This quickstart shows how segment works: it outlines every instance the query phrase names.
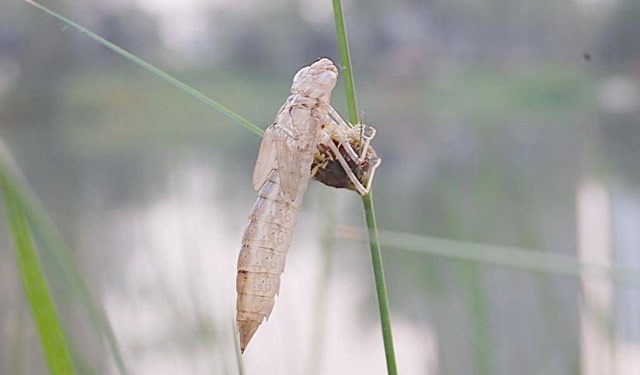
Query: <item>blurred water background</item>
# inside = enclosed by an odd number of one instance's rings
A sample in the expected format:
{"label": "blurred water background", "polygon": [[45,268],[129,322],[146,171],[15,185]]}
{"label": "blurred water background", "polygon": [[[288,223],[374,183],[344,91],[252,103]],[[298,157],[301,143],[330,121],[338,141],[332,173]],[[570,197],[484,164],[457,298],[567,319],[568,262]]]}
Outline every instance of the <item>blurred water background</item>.
{"label": "blurred water background", "polygon": [[[383,162],[374,185],[376,209],[380,229],[453,240],[452,249],[473,250],[471,243],[490,244],[640,269],[640,3],[636,0],[407,0],[393,1],[351,0],[344,3],[362,120],[379,129],[374,145]],[[107,313],[134,374],[237,374],[233,337],[236,259],[247,215],[256,197],[250,182],[260,138],[73,30],[19,1],[0,4],[0,134],[72,249],[80,270]],[[640,370],[640,285],[618,284],[606,278],[561,276],[388,247],[383,248],[400,373],[405,374],[638,374]],[[330,1],[302,0],[244,1],[226,0],[140,1],[58,1],[47,5],[189,83],[263,128],[269,125],[288,93],[293,73],[321,56],[338,60]],[[358,195],[312,183],[305,199],[273,317],[261,327],[243,357],[246,374],[385,374],[384,356],[367,244],[341,237],[328,247],[332,224],[340,234],[365,225]],[[25,303],[10,239],[3,224],[0,230],[0,374],[46,374],[37,335]],[[102,339],[90,329],[85,315],[45,262],[65,325],[72,334],[73,349],[83,364],[82,373],[117,374]],[[346,114],[341,83],[332,98],[337,111]]]}

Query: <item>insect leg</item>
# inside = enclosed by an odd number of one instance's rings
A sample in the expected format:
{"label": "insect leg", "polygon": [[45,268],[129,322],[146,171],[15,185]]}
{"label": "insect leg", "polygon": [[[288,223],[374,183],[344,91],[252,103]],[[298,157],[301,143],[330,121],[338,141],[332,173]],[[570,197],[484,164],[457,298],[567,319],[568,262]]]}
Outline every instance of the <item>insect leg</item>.
{"label": "insect leg", "polygon": [[375,137],[376,132],[375,128],[368,126],[364,124],[357,124],[351,131],[356,132],[361,135],[363,143],[360,151],[361,153],[358,159],[360,163],[364,162],[371,140]]}
{"label": "insect leg", "polygon": [[369,145],[376,133],[375,128],[362,124],[353,125],[346,122],[331,105],[328,105],[328,115],[338,126],[352,134],[356,134],[361,137],[364,146],[360,148],[360,155],[350,146],[348,141],[341,140],[340,144],[345,146],[345,149],[350,157],[354,160],[359,160],[360,163],[364,162]]}
{"label": "insect leg", "polygon": [[349,134],[353,133],[354,129],[354,125],[346,122],[335,110],[331,105],[327,105],[328,109],[327,107],[329,117],[339,128],[335,130],[340,134],[340,145],[347,145],[350,147],[344,147],[349,156],[354,160],[360,160],[361,163],[363,159],[353,149],[354,148],[349,145],[348,138],[345,133]]}
{"label": "insect leg", "polygon": [[350,134],[354,132],[355,127],[344,120],[331,105],[327,105],[327,109],[329,118],[339,127],[334,130],[339,134],[340,139],[339,144],[345,146],[345,150],[351,159],[355,161],[358,160],[361,164],[364,159],[360,156],[358,154],[351,146],[348,140],[349,137],[345,134]]}
{"label": "insect leg", "polygon": [[343,135],[339,141],[339,146],[343,146],[348,155],[355,161],[359,164],[361,164],[365,161],[370,144],[371,141],[375,135],[377,131],[373,127],[362,124],[358,124],[353,127],[348,131],[361,137],[362,143],[360,149],[360,156],[358,154],[349,141],[350,137]]}
{"label": "insect leg", "polygon": [[[351,131],[358,133],[362,136],[363,143],[360,148],[361,155],[358,159],[354,159],[357,163],[359,165],[363,164],[368,157],[369,157],[367,171],[361,180],[366,182],[367,185],[366,190],[368,194],[376,169],[381,164],[381,159],[374,154],[376,156],[368,156],[368,153],[371,141],[374,137],[376,133],[376,129],[370,126],[363,124],[357,124]],[[353,150],[353,146],[348,142],[341,142],[338,144],[343,146],[349,155],[355,154],[355,150]]]}
{"label": "insect leg", "polygon": [[377,157],[373,158],[369,158],[369,167],[367,172],[363,179],[363,180],[367,182],[367,190],[369,190],[374,177],[375,172],[377,168],[380,164],[381,163],[381,159]]}
{"label": "insect leg", "polygon": [[[351,181],[360,195],[364,196],[369,193],[369,188],[364,186],[358,179],[353,172],[347,162],[344,158],[339,149],[332,140],[328,134],[324,133],[325,138],[324,142],[334,153],[336,158],[342,167],[350,181]],[[353,149],[349,143],[347,143],[342,146],[346,149],[350,148],[353,153]]]}
{"label": "insect leg", "polygon": [[345,129],[349,129],[349,130],[353,128],[353,125],[350,124],[343,119],[342,118],[332,106],[328,104],[327,106],[328,111],[328,115],[333,119],[336,124],[344,128]]}

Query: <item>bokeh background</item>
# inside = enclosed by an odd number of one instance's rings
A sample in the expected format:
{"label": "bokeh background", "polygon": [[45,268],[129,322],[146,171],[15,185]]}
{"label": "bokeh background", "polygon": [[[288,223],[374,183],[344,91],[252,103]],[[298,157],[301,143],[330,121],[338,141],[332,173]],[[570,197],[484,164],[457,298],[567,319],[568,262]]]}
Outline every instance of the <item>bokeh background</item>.
{"label": "bokeh background", "polygon": [[[636,374],[640,372],[640,284],[618,283],[590,272],[582,277],[556,275],[553,262],[543,263],[542,272],[508,266],[521,249],[604,265],[614,264],[640,269],[640,4],[635,0],[402,0],[396,1],[344,0],[361,118],[379,130],[373,145],[383,160],[374,185],[377,217],[391,244],[398,232],[422,235],[425,253],[393,245],[383,248],[398,362],[401,374]],[[79,270],[106,311],[133,374],[239,374],[233,340],[236,259],[245,220],[255,199],[250,180],[260,138],[91,40],[19,0],[0,3],[0,136],[13,152],[20,167],[72,249]],[[287,95],[294,72],[322,56],[338,60],[331,4],[329,0],[214,0],[164,1],[81,0],[44,3],[106,38],[175,75],[263,128],[268,126]],[[358,195],[312,183],[305,199],[273,317],[261,327],[243,357],[246,374],[382,374],[386,372],[368,245],[351,234],[365,225]],[[22,291],[10,239],[3,223],[0,233],[0,374],[46,374],[38,339]],[[58,305],[83,373],[117,374],[108,349],[55,271],[45,262]],[[467,253],[479,260],[462,261],[445,253],[428,252],[445,238],[452,254]],[[491,260],[477,244],[492,244],[513,255]],[[337,111],[346,114],[341,83],[332,98]]]}

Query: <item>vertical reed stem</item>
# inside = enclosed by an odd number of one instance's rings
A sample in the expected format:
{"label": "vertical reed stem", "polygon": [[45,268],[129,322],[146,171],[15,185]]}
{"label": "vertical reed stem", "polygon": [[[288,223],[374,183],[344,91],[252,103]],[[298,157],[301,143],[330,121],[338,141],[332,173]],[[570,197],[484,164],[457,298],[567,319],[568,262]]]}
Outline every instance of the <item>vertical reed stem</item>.
{"label": "vertical reed stem", "polygon": [[[397,375],[397,370],[394,349],[388,298],[378,237],[377,225],[375,215],[373,202],[371,194],[362,197],[369,237],[371,256],[381,323],[387,366],[387,371],[389,375]],[[333,0],[333,5],[337,36],[338,46],[340,51],[347,103],[348,117],[349,121],[354,124],[358,122],[357,115],[357,108],[351,62],[343,14],[340,0]]]}

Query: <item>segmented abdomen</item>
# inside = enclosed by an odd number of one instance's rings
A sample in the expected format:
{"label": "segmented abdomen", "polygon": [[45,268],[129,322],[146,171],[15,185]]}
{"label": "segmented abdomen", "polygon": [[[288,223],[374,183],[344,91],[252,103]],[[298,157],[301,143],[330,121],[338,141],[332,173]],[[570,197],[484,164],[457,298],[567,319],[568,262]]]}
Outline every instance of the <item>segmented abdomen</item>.
{"label": "segmented abdomen", "polygon": [[281,274],[284,270],[287,252],[289,248],[303,196],[306,190],[308,179],[303,179],[298,189],[298,194],[293,201],[280,194],[278,171],[274,169],[270,173],[266,181],[258,192],[258,197],[249,216],[249,222],[244,232],[238,263],[237,286],[237,320],[240,336],[242,352],[264,318],[269,317],[274,305],[274,297],[279,292]]}

